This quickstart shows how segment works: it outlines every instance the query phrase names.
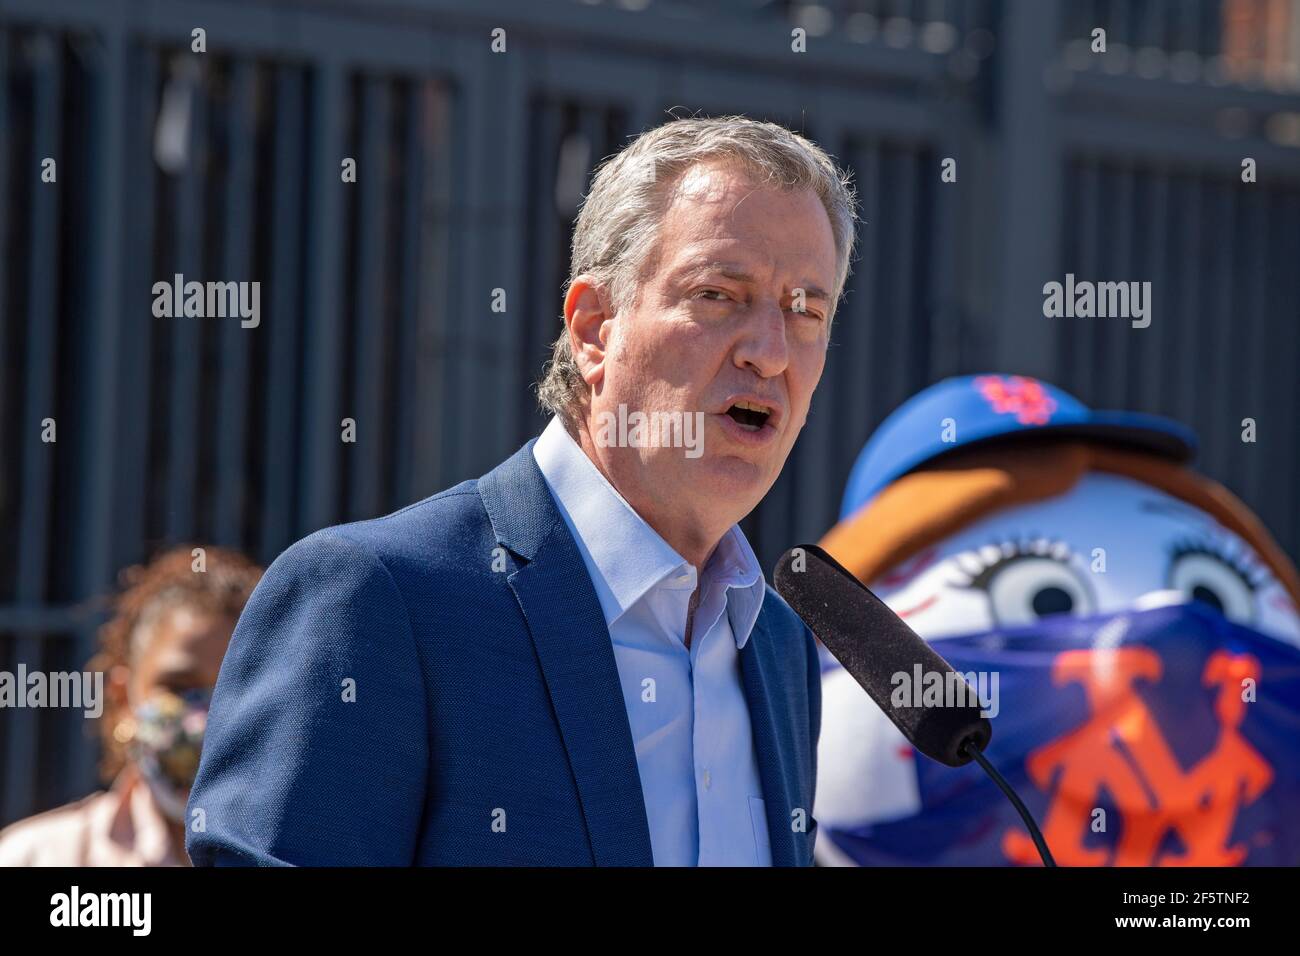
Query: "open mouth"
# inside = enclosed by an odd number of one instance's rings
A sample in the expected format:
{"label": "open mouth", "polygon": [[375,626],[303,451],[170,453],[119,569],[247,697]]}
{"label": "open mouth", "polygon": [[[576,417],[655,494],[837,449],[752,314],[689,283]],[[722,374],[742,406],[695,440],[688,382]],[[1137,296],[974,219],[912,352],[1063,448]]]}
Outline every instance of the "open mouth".
{"label": "open mouth", "polygon": [[734,404],[727,409],[726,414],[743,427],[751,431],[758,431],[766,424],[771,415],[770,410],[754,403],[741,401]]}

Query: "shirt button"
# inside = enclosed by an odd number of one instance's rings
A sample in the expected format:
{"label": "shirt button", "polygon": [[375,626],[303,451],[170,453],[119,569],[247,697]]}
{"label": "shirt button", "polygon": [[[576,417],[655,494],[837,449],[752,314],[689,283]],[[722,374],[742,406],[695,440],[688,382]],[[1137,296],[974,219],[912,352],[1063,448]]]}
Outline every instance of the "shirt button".
{"label": "shirt button", "polygon": [[711,789],[711,776],[710,771],[706,768],[703,772],[703,782],[706,790]]}

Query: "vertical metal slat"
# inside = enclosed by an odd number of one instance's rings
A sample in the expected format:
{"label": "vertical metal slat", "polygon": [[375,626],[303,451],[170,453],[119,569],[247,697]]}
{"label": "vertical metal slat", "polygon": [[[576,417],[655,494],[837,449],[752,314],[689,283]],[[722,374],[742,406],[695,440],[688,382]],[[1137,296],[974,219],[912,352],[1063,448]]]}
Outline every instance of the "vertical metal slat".
{"label": "vertical metal slat", "polygon": [[[55,417],[59,266],[59,226],[61,194],[70,166],[62,152],[63,65],[57,39],[42,31],[32,36],[31,55],[34,91],[32,155],[20,174],[33,192],[28,282],[26,387],[22,416],[23,453],[16,596],[17,604],[30,607],[42,604],[46,594],[46,571],[48,562],[53,461],[57,445],[41,441],[42,419]],[[30,806],[36,782],[37,711],[17,707],[6,716],[7,734],[2,817],[10,820]],[[43,659],[42,635],[22,630],[16,636],[15,661],[39,670]],[[55,158],[59,177],[54,184],[41,181],[41,163],[45,157]],[[56,438],[73,443],[79,422],[56,421]]]}
{"label": "vertical metal slat", "polygon": [[290,544],[297,528],[294,514],[297,406],[294,398],[300,393],[297,372],[298,335],[301,307],[299,273],[301,263],[300,218],[302,212],[301,171],[306,161],[303,133],[304,74],[300,67],[285,65],[276,68],[275,81],[273,180],[275,184],[271,226],[270,303],[266,333],[269,337],[267,364],[267,394],[272,397],[266,410],[262,509],[260,555],[268,560]]}
{"label": "vertical metal slat", "polygon": [[330,60],[317,66],[316,85],[311,107],[313,126],[309,155],[314,171],[312,178],[318,189],[316,201],[308,211],[306,306],[304,312],[303,336],[306,401],[303,414],[304,468],[300,476],[302,519],[306,530],[316,530],[337,520],[341,429],[339,397],[343,322],[341,313],[342,221],[342,190],[352,186],[341,181],[340,164],[343,158],[342,117],[346,102],[346,81],[341,65]]}
{"label": "vertical metal slat", "polygon": [[390,372],[382,367],[389,330],[388,300],[384,287],[384,264],[388,258],[387,198],[389,175],[390,92],[387,80],[372,77],[365,80],[361,113],[362,128],[358,175],[360,194],[356,270],[358,278],[353,325],[356,360],[353,414],[358,422],[357,444],[348,448],[353,468],[349,492],[349,517],[355,519],[376,517],[382,509],[381,484],[383,457],[387,450],[380,442],[386,431],[383,420],[388,406],[384,400],[392,380]]}
{"label": "vertical metal slat", "polygon": [[[121,394],[118,361],[122,325],[123,203],[119,185],[126,167],[128,146],[123,130],[126,113],[129,59],[127,38],[120,24],[109,32],[96,52],[93,71],[88,81],[92,90],[90,168],[95,183],[90,192],[90,274],[86,286],[95,293],[88,297],[84,367],[90,372],[84,386],[91,397],[86,417],[88,426],[82,434],[83,460],[93,468],[97,479],[81,482],[81,524],[75,540],[79,563],[75,593],[80,596],[104,593],[113,585],[113,529],[122,421],[118,403]],[[95,750],[82,734],[64,755],[67,781],[80,780],[84,786],[93,786]],[[75,662],[79,667],[93,655],[96,641],[95,621],[87,621],[77,628]]]}
{"label": "vertical metal slat", "polygon": [[[219,320],[220,361],[219,394],[216,428],[218,475],[213,526],[216,543],[228,546],[242,545],[248,417],[249,368],[252,337],[266,334],[260,320],[271,318],[260,314],[258,327],[243,328],[243,319],[232,316]],[[223,245],[221,282],[252,283],[256,278],[252,273],[253,169],[256,134],[255,100],[257,76],[253,62],[242,58],[234,64],[231,81],[231,96],[228,108],[227,178],[223,200]]]}
{"label": "vertical metal slat", "polygon": [[[169,387],[169,425],[166,533],[170,541],[183,541],[193,537],[197,528],[196,491],[199,482],[200,390],[202,325],[205,320],[179,314],[166,321],[172,322],[172,363]],[[202,67],[192,91],[192,114],[188,160],[178,185],[177,217],[174,238],[178,252],[177,268],[186,283],[207,281],[212,277],[205,275],[203,254],[204,216],[204,189],[207,172],[206,154],[207,150],[208,74]]]}
{"label": "vertical metal slat", "polygon": [[130,56],[131,76],[125,101],[129,165],[137,173],[129,177],[124,191],[122,244],[132,253],[123,257],[120,266],[123,277],[120,293],[121,322],[132,347],[121,349],[120,399],[123,421],[134,426],[122,428],[119,440],[119,486],[113,500],[114,524],[114,567],[141,559],[146,530],[145,503],[151,436],[147,425],[155,384],[150,374],[154,324],[174,321],[152,315],[152,286],[157,280],[170,284],[173,277],[156,272],[153,258],[155,189],[158,172],[151,149],[154,117],[159,102],[157,93],[159,54],[152,47],[141,47]]}

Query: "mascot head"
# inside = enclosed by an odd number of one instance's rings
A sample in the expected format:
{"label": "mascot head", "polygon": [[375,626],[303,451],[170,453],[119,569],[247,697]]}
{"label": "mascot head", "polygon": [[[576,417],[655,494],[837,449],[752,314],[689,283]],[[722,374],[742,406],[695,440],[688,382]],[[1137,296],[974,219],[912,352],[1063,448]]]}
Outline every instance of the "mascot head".
{"label": "mascot head", "polygon": [[[1137,413],[1095,411],[1048,383],[1021,376],[980,375],[947,380],[915,396],[890,416],[866,444],[851,473],[839,521],[821,544],[986,693],[995,732],[990,754],[1029,800],[1059,861],[1065,864],[1203,865],[1300,862],[1300,828],[1283,820],[1285,805],[1295,806],[1300,753],[1300,576],[1257,517],[1229,491],[1191,468],[1196,439],[1178,423]],[[916,755],[847,674],[826,660],[818,787],[819,855],[823,862],[998,864],[1033,863],[1037,855],[976,770],[948,771]]]}

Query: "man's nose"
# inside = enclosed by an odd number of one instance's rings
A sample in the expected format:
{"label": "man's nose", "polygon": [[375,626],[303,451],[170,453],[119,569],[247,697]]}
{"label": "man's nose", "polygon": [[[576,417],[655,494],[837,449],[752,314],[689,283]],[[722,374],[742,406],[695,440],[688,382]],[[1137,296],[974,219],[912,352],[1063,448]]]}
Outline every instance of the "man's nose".
{"label": "man's nose", "polygon": [[755,371],[760,377],[767,378],[782,374],[788,365],[785,313],[776,301],[769,299],[760,305],[755,304],[743,329],[741,339],[735,351],[735,361],[738,366]]}

